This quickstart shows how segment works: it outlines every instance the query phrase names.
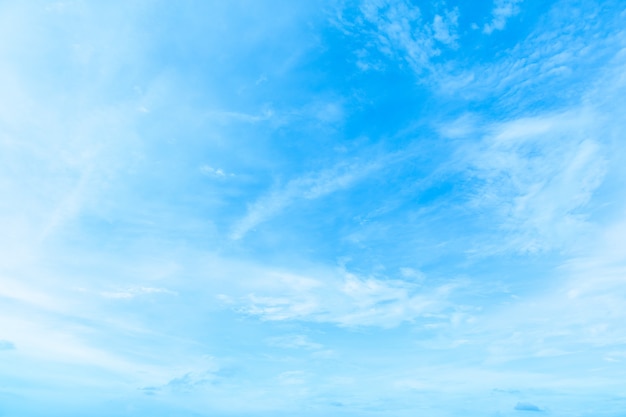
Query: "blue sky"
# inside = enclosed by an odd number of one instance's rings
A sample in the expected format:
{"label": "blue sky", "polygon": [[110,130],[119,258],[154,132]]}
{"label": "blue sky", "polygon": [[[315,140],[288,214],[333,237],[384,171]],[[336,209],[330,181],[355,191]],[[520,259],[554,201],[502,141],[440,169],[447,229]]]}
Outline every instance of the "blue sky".
{"label": "blue sky", "polygon": [[625,416],[626,404],[626,48],[626,4],[622,1],[481,0],[476,2],[389,0],[334,1],[248,0],[214,1],[8,1],[0,5],[0,416],[437,416]]}

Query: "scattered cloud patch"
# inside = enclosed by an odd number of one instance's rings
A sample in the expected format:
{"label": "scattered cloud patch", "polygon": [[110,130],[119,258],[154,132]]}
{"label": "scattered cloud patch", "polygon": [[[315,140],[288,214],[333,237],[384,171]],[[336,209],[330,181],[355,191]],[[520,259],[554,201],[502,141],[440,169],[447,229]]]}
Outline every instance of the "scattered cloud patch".
{"label": "scattered cloud patch", "polygon": [[221,179],[234,176],[234,174],[230,173],[226,173],[223,169],[219,168],[215,168],[211,166],[207,165],[202,165],[200,168],[200,172],[204,175],[209,177]]}
{"label": "scattered cloud patch", "polygon": [[436,15],[432,24],[432,28],[434,33],[434,38],[438,41],[446,45],[454,47],[458,38],[457,30],[459,14],[458,9],[454,9],[442,15]]}
{"label": "scattered cloud patch", "polygon": [[215,373],[208,371],[203,372],[189,372],[179,377],[170,380],[164,387],[175,392],[192,392],[204,386],[212,384],[215,382],[216,378]]}
{"label": "scattered cloud patch", "polygon": [[492,12],[492,18],[491,22],[484,25],[482,33],[489,34],[497,30],[503,30],[505,27],[508,19],[518,14],[520,10],[518,5],[523,1],[521,0],[495,0]]}
{"label": "scattered cloud patch", "polygon": [[[355,26],[368,35],[367,49],[374,45],[379,53],[388,58],[394,58],[407,63],[418,74],[432,69],[431,59],[441,54],[436,44],[442,45],[456,49],[458,36],[457,31],[459,14],[458,9],[446,10],[439,9],[431,24],[424,21],[421,11],[415,3],[406,0],[380,1],[374,1],[370,0],[363,3],[361,7],[361,17],[353,23],[343,25],[349,30],[354,30]],[[359,53],[359,60],[357,64],[361,69],[381,69],[381,61],[371,58],[362,48]]]}
{"label": "scattered cloud patch", "polygon": [[[585,1],[576,6],[566,1],[555,5],[545,15],[546,22],[534,29],[529,36],[516,44],[509,54],[485,64],[450,66],[442,69],[432,81],[438,85],[442,93],[460,95],[473,100],[496,96],[501,104],[507,106],[510,114],[517,114],[519,109],[534,105],[547,110],[557,99],[565,107],[575,106],[577,101],[584,100],[580,95],[588,86],[588,77],[604,80],[613,79],[613,83],[620,83],[612,73],[614,69],[621,68],[620,58],[608,65],[606,58],[622,46],[621,22],[615,14],[605,14],[602,24],[582,19],[573,21],[571,16],[595,15],[600,12]],[[595,47],[589,48],[589,40],[593,38]],[[607,73],[603,75],[597,72],[601,66]],[[602,81],[598,86],[609,83]],[[610,88],[604,94],[610,94]]]}

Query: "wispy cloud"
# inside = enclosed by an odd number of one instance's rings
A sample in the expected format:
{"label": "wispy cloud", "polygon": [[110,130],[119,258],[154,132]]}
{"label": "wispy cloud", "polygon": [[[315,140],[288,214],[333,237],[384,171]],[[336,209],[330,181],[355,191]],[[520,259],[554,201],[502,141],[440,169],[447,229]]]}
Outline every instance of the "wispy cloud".
{"label": "wispy cloud", "polygon": [[286,208],[295,203],[310,200],[315,200],[338,191],[346,189],[384,167],[389,157],[384,157],[377,160],[362,163],[358,162],[348,163],[340,163],[333,167],[319,172],[303,176],[289,181],[284,187],[278,188],[249,205],[246,215],[236,223],[231,232],[231,238],[235,240],[241,239],[252,229],[276,215]]}
{"label": "wispy cloud", "polygon": [[[263,320],[276,321],[292,320],[310,322],[330,323],[345,327],[364,326],[395,327],[402,323],[430,314],[442,314],[450,307],[449,298],[462,283],[449,283],[434,287],[423,288],[418,284],[409,280],[391,279],[363,278],[347,272],[338,273],[329,271],[329,275],[318,278],[282,279],[282,285],[276,285],[276,281],[264,291],[255,292],[239,300],[238,312],[258,317]],[[274,291],[268,291],[269,287],[274,287]],[[300,284],[305,279],[306,285]]]}
{"label": "wispy cloud", "polygon": [[524,118],[493,127],[493,131],[487,134],[481,146],[470,154],[471,168],[483,185],[478,188],[474,203],[479,207],[493,207],[502,216],[504,229],[513,232],[508,243],[519,250],[532,252],[560,246],[581,232],[586,218],[578,211],[588,202],[593,192],[601,183],[606,172],[606,158],[600,142],[588,136],[593,130],[596,116],[583,110],[535,118]]}

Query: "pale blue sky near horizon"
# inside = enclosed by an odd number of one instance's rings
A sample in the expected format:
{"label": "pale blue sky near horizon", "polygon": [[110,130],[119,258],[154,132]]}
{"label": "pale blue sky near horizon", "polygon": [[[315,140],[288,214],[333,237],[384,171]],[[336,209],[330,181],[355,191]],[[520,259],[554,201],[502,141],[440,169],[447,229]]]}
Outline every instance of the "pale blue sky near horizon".
{"label": "pale blue sky near horizon", "polygon": [[501,417],[530,415],[594,417],[626,417],[626,67],[626,2],[614,0],[501,0],[457,1],[377,0],[81,1],[0,1],[0,417],[77,416],[478,416]]}

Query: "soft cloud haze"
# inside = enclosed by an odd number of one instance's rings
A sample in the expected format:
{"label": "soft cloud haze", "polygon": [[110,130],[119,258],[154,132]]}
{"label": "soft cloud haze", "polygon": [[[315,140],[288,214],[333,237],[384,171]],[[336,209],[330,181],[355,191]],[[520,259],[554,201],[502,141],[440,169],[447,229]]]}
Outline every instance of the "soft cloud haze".
{"label": "soft cloud haze", "polygon": [[626,407],[626,183],[626,6],[620,1],[540,1],[419,2],[407,0],[143,2],[1,1],[0,7],[0,416],[438,416],[622,416]]}

